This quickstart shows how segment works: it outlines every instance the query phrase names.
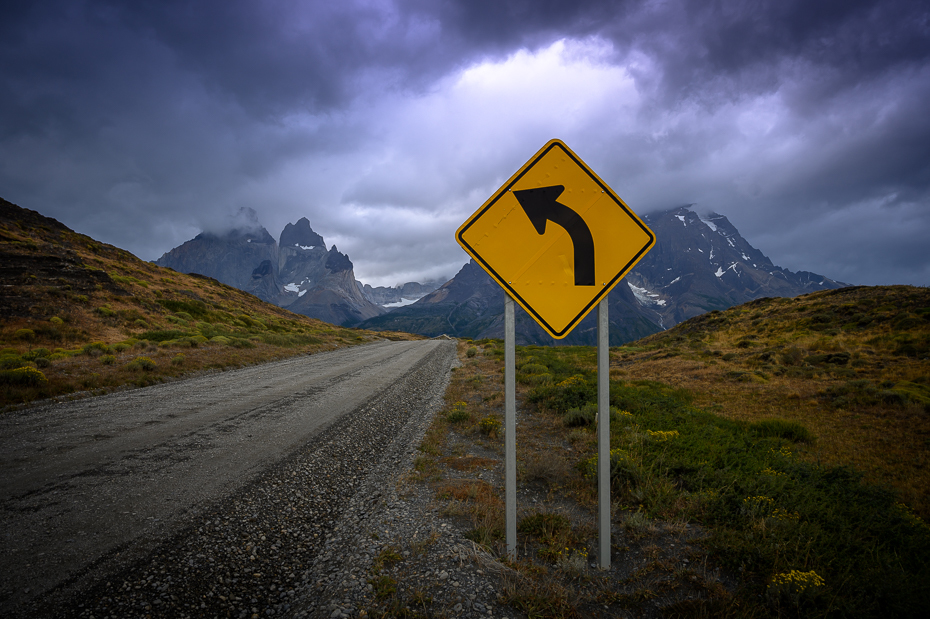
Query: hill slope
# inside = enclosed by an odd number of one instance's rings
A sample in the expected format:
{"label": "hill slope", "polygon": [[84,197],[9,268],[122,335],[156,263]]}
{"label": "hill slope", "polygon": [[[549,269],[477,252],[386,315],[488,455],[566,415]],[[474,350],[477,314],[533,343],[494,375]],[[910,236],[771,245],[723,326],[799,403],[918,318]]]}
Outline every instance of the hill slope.
{"label": "hill slope", "polygon": [[695,404],[733,419],[754,420],[777,418],[800,422],[814,433],[817,440],[810,456],[826,463],[853,465],[864,473],[869,481],[897,488],[925,519],[930,515],[930,289],[905,286],[856,287],[813,293],[795,298],[766,298],[693,318],[661,334],[657,334],[611,352],[612,377],[658,380],[695,392]]}
{"label": "hill slope", "polygon": [[248,293],[203,276],[186,275],[142,261],[126,251],[72,231],[58,221],[0,199],[0,406],[83,391],[108,389],[127,384],[143,385],[205,368],[223,368],[368,341],[379,335],[341,328],[268,304]]}

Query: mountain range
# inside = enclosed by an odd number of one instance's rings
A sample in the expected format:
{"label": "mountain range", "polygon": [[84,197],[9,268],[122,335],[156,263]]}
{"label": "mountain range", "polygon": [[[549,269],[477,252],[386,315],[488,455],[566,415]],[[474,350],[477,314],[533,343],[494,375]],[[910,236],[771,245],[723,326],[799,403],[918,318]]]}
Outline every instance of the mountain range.
{"label": "mountain range", "polygon": [[[761,297],[792,297],[819,290],[839,288],[847,285],[824,276],[804,271],[794,272],[775,266],[770,259],[747,242],[725,216],[714,213],[700,215],[689,207],[681,207],[642,218],[657,236],[656,245],[608,295],[610,344],[617,345],[669,328],[689,318],[713,310],[720,310]],[[359,324],[361,328],[404,331],[433,336],[441,333],[474,339],[503,337],[503,290],[473,261],[469,261],[453,279],[415,303],[366,320]],[[517,307],[516,318],[517,342],[521,344],[561,344],[590,345],[596,342],[596,312],[592,311],[566,338],[556,341],[544,332],[521,308]]]}
{"label": "mountain range", "polygon": [[262,225],[253,209],[243,207],[235,218],[237,225],[221,232],[204,232],[161,256],[155,263],[185,273],[198,273],[253,294],[261,299],[300,314],[345,326],[352,326],[388,311],[383,305],[392,306],[412,302],[438,287],[441,282],[422,284],[414,282],[397,287],[378,287],[364,286],[356,281],[352,261],[334,245],[328,249],[322,236],[313,230],[307,217],[287,224],[277,242]]}
{"label": "mountain range", "polygon": [[[277,242],[260,223],[254,210],[245,208],[235,217],[238,225],[221,232],[205,232],[164,254],[156,263],[184,273],[198,273],[243,290],[289,310],[336,324],[376,330],[396,330],[432,336],[443,334],[474,339],[503,337],[504,292],[473,260],[464,265],[457,275],[447,282],[408,283],[394,287],[373,287],[356,281],[352,261],[334,246],[328,249],[322,236],[313,230],[307,217],[285,227]],[[793,272],[779,267],[746,240],[725,216],[715,213],[701,214],[686,206],[642,217],[657,236],[656,245],[608,295],[611,346],[621,344],[671,327],[687,319],[712,310],[720,310],[763,297],[792,297],[814,291],[844,287],[848,285],[809,271]],[[516,318],[518,344],[593,344],[596,340],[596,311],[588,315],[564,340],[553,340],[518,306]]]}

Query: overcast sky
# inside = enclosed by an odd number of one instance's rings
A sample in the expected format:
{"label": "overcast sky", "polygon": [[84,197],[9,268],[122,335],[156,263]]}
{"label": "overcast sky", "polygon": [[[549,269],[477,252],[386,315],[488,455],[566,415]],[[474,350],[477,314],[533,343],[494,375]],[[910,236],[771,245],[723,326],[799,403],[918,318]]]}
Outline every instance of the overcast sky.
{"label": "overcast sky", "polygon": [[242,206],[253,207],[272,236],[300,217],[352,259],[358,280],[378,286],[455,274],[468,257],[454,242],[454,230],[549,139],[561,138],[640,215],[683,205],[726,215],[747,239],[783,268],[813,271],[851,284],[930,284],[930,7],[926,0],[607,1],[603,0],[228,0],[126,1],[4,2],[0,20],[0,196],[151,261],[206,228],[217,228]]}

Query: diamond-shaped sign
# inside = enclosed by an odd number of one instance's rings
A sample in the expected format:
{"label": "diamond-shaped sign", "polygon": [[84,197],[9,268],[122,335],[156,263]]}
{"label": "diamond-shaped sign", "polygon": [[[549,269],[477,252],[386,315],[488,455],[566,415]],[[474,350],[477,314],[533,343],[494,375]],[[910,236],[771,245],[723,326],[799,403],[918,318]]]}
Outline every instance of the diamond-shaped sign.
{"label": "diamond-shaped sign", "polygon": [[551,140],[482,205],[456,232],[457,242],[554,338],[563,339],[630,270],[655,243],[655,235],[604,182],[560,140]]}

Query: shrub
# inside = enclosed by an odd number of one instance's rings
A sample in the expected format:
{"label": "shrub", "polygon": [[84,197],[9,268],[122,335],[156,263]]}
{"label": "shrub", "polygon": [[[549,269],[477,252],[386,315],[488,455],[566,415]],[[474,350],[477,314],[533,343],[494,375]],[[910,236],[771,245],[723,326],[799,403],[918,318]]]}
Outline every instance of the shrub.
{"label": "shrub", "polygon": [[39,357],[34,360],[34,362],[38,368],[46,368],[51,365],[51,361],[46,357]]}
{"label": "shrub", "polygon": [[138,328],[147,329],[149,325],[148,324],[145,320],[141,319],[136,319],[133,324]]}
{"label": "shrub", "polygon": [[116,358],[113,354],[107,354],[100,357],[100,362],[105,365],[111,365],[115,362]]}
{"label": "shrub", "polygon": [[577,427],[593,425],[598,411],[598,407],[596,403],[590,402],[581,407],[573,408],[566,412],[563,418],[564,425],[568,427]]}
{"label": "shrub", "polygon": [[212,343],[224,345],[229,345],[230,341],[228,337],[222,336],[215,336],[208,340]]}
{"label": "shrub", "polygon": [[520,371],[523,373],[533,375],[549,373],[548,367],[542,364],[538,363],[527,363],[520,367]]}
{"label": "shrub", "polygon": [[24,328],[22,329],[18,329],[14,334],[14,339],[29,341],[35,338],[35,333],[32,329]]}
{"label": "shrub", "polygon": [[498,418],[492,416],[488,416],[479,421],[479,431],[486,436],[493,438],[499,434],[503,424]]}
{"label": "shrub", "polygon": [[5,354],[0,357],[0,370],[15,369],[26,365],[26,360],[17,354]]}
{"label": "shrub", "polygon": [[752,423],[749,425],[750,429],[762,437],[773,438],[782,438],[796,442],[813,443],[815,439],[814,435],[806,428],[799,423],[780,419],[771,419]]}
{"label": "shrub", "polygon": [[108,306],[100,306],[102,307],[95,308],[95,312],[99,314],[104,317],[112,317],[116,315],[116,312]]}
{"label": "shrub", "polygon": [[186,357],[182,354],[180,353],[171,359],[171,364],[177,366],[183,365],[185,358]]}
{"label": "shrub", "polygon": [[84,345],[82,348],[82,352],[87,355],[93,357],[98,357],[104,354],[109,354],[111,351],[108,345],[102,342],[94,342]]}
{"label": "shrub", "polygon": [[474,346],[472,346],[468,348],[466,352],[466,356],[470,358],[476,356],[477,354],[477,348]]}
{"label": "shrub", "polygon": [[547,543],[558,535],[567,533],[571,531],[571,523],[566,517],[559,514],[549,513],[533,513],[523,518],[518,525],[517,530],[521,533],[533,535]]}
{"label": "shrub", "polygon": [[28,361],[33,361],[38,358],[47,357],[51,352],[46,348],[36,348],[21,356]]}
{"label": "shrub", "polygon": [[455,403],[451,411],[446,416],[448,421],[452,423],[457,423],[469,421],[471,420],[471,415],[467,410],[467,403],[459,401]]}
{"label": "shrub", "polygon": [[19,386],[40,386],[48,383],[47,379],[43,373],[37,369],[29,367],[22,367],[14,369],[0,371],[0,384]]}
{"label": "shrub", "polygon": [[800,348],[792,346],[781,353],[780,358],[782,364],[788,366],[795,366],[800,365],[804,358],[804,354]]}
{"label": "shrub", "polygon": [[52,316],[49,320],[51,323],[57,326],[60,326],[64,324],[64,321],[60,318],[56,316]]}
{"label": "shrub", "polygon": [[155,362],[148,357],[143,356],[135,359],[126,364],[126,368],[132,371],[149,371],[153,370],[157,367]]}
{"label": "shrub", "polygon": [[121,353],[130,348],[130,345],[127,343],[117,343],[111,348],[117,353]]}
{"label": "shrub", "polygon": [[540,405],[544,408],[560,413],[564,413],[572,408],[584,406],[588,402],[596,401],[596,382],[590,381],[580,374],[571,376],[555,384],[548,383],[536,385],[527,397],[528,401]]}

